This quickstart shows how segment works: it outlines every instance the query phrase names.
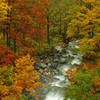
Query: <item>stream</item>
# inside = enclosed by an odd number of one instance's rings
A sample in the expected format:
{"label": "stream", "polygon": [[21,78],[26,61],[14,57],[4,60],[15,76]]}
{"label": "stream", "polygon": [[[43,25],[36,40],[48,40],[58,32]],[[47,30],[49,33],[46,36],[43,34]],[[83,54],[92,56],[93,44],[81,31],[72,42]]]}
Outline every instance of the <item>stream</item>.
{"label": "stream", "polygon": [[[70,68],[74,69],[75,67],[81,64],[82,57],[81,53],[77,53],[74,49],[73,51],[73,47],[75,49],[76,47],[76,49],[78,48],[75,43],[78,41],[71,41],[73,42],[69,42],[69,44],[67,48],[65,48],[65,52],[60,56],[57,68],[58,74],[53,76],[49,81],[49,82],[43,85],[44,89],[44,91],[45,91],[47,92],[45,98],[44,96],[44,100],[62,100],[64,99],[65,91],[65,87],[69,86],[70,85],[70,81],[69,83],[67,76],[66,78],[65,76],[66,73],[65,72]],[[63,49],[58,46],[55,48],[59,51],[60,51],[62,50]],[[70,100],[70,98],[66,99],[69,100]]]}
{"label": "stream", "polygon": [[[70,68],[73,70],[75,67],[80,65],[82,60],[82,56],[81,53],[77,52],[77,51],[79,47],[77,45],[76,47],[76,42],[79,42],[77,41],[71,41],[73,42],[69,42],[68,46],[64,48],[62,48],[59,46],[55,46],[55,48],[57,52],[58,53],[53,53],[55,54],[50,56],[50,55],[45,57],[44,59],[39,57],[40,56],[38,56],[34,58],[36,62],[34,66],[36,70],[37,70],[40,77],[41,78],[36,80],[37,82],[41,82],[43,84],[35,89],[36,93],[34,96],[31,93],[25,92],[26,97],[27,96],[29,96],[29,99],[28,100],[34,99],[36,97],[40,100],[42,96],[43,100],[64,100],[65,92],[66,92],[66,88],[70,85],[70,81],[69,81],[67,76],[64,75],[66,75],[66,71]],[[69,97],[67,100],[71,100]]]}

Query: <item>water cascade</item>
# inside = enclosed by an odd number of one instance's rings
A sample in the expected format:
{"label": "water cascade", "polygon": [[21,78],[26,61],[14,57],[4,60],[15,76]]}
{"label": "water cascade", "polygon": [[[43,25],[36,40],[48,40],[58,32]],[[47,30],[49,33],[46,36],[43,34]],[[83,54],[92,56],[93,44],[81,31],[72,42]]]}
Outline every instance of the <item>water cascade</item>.
{"label": "water cascade", "polygon": [[[62,100],[64,99],[65,91],[65,87],[66,87],[71,84],[69,83],[71,82],[69,82],[67,77],[65,77],[65,72],[70,68],[74,69],[76,65],[77,66],[81,64],[82,56],[79,52],[78,54],[75,50],[72,49],[76,49],[78,48],[75,43],[78,41],[72,41],[74,42],[69,42],[69,44],[67,48],[65,48],[66,52],[65,53],[61,55],[57,68],[58,72],[58,75],[54,75],[50,80],[48,84],[49,84],[48,87],[49,85],[49,90],[46,95],[45,98],[45,100]],[[59,47],[55,48],[61,51],[63,49]],[[66,61],[66,62],[64,61],[65,59]],[[71,99],[66,99],[69,100]]]}

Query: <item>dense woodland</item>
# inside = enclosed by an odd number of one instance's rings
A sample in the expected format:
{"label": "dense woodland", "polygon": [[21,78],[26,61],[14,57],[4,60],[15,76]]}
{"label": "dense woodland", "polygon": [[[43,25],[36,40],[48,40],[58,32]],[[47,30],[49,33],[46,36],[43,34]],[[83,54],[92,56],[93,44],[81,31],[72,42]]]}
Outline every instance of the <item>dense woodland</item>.
{"label": "dense woodland", "polygon": [[[69,87],[66,90],[65,100],[69,98],[76,100],[100,100],[100,0],[0,0],[0,100],[26,100],[23,94],[23,91],[30,91],[34,96],[35,92],[31,90],[41,84],[41,82],[37,82],[34,80],[39,79],[38,71],[34,70],[34,65],[35,61],[32,57],[37,55],[42,56],[51,54],[53,52],[54,44],[56,44],[62,47],[66,47],[70,40],[78,40],[79,47],[76,52],[81,52],[83,55],[83,61],[80,66],[76,67],[74,70],[70,69],[66,72],[66,76],[68,76],[71,83]],[[39,100],[36,97],[35,100]],[[41,99],[42,100],[42,96]]]}

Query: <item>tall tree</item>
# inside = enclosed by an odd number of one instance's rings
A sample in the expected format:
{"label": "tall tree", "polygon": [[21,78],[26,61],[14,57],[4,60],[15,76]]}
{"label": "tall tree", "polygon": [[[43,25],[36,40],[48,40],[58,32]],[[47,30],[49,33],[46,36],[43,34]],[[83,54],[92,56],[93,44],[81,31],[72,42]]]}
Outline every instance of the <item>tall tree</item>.
{"label": "tall tree", "polygon": [[6,29],[7,37],[7,45],[10,47],[16,52],[16,48],[20,48],[20,49],[26,46],[27,47],[31,49],[34,45],[35,44],[31,44],[30,40],[35,40],[41,42],[44,37],[46,37],[47,33],[46,35],[46,30],[45,25],[47,24],[46,21],[46,7],[48,4],[47,0],[36,0],[38,1],[34,0],[35,1],[31,0],[20,0],[22,1],[18,0],[10,0],[10,1],[8,0],[8,4],[12,6],[12,8],[10,12],[8,10],[8,20],[6,21],[7,25],[7,31]]}
{"label": "tall tree", "polygon": [[[100,2],[97,0],[91,0],[93,1],[87,0],[83,0],[84,2],[84,3],[81,7],[81,11],[77,13],[76,19],[73,19],[71,23],[72,27],[73,25],[73,29],[74,33],[73,34],[76,38],[77,36],[83,38],[80,41],[80,42],[82,45],[80,46],[81,52],[82,52],[84,56],[86,56],[91,59],[91,58],[95,58],[96,52],[99,52],[100,48],[99,43],[100,45],[100,37],[99,39],[100,35],[100,25],[99,27],[100,23],[99,22],[100,18],[100,14],[99,13],[100,9],[99,5],[100,7]],[[92,56],[94,57],[91,57]]]}

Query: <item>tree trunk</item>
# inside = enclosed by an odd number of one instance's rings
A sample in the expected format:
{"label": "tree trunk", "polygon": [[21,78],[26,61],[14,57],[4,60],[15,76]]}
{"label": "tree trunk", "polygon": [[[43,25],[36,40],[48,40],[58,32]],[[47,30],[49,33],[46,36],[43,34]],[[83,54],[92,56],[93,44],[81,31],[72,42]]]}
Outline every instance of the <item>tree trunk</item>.
{"label": "tree trunk", "polygon": [[67,23],[64,23],[64,34],[63,39],[64,43],[68,43],[66,41],[66,34],[68,26]]}
{"label": "tree trunk", "polygon": [[16,54],[16,37],[14,40],[14,51]]}
{"label": "tree trunk", "polygon": [[[7,39],[7,47],[10,47],[10,42],[11,36],[9,36],[9,34],[8,30],[10,30],[10,23],[11,22],[7,21],[7,27],[6,31]],[[7,13],[8,12],[7,16],[7,20],[9,20],[10,16],[10,13],[8,9]],[[8,0],[8,6],[10,6],[10,0]]]}
{"label": "tree trunk", "polygon": [[60,25],[59,33],[61,36],[61,31],[62,33],[61,28],[61,14],[60,16],[60,23],[59,27]]}
{"label": "tree trunk", "polygon": [[[47,39],[49,45],[50,43],[50,41],[49,34],[50,36],[49,31],[49,24],[47,24]],[[47,18],[47,22],[49,23],[50,22],[49,19],[49,9],[47,7],[47,13],[48,11]]]}

